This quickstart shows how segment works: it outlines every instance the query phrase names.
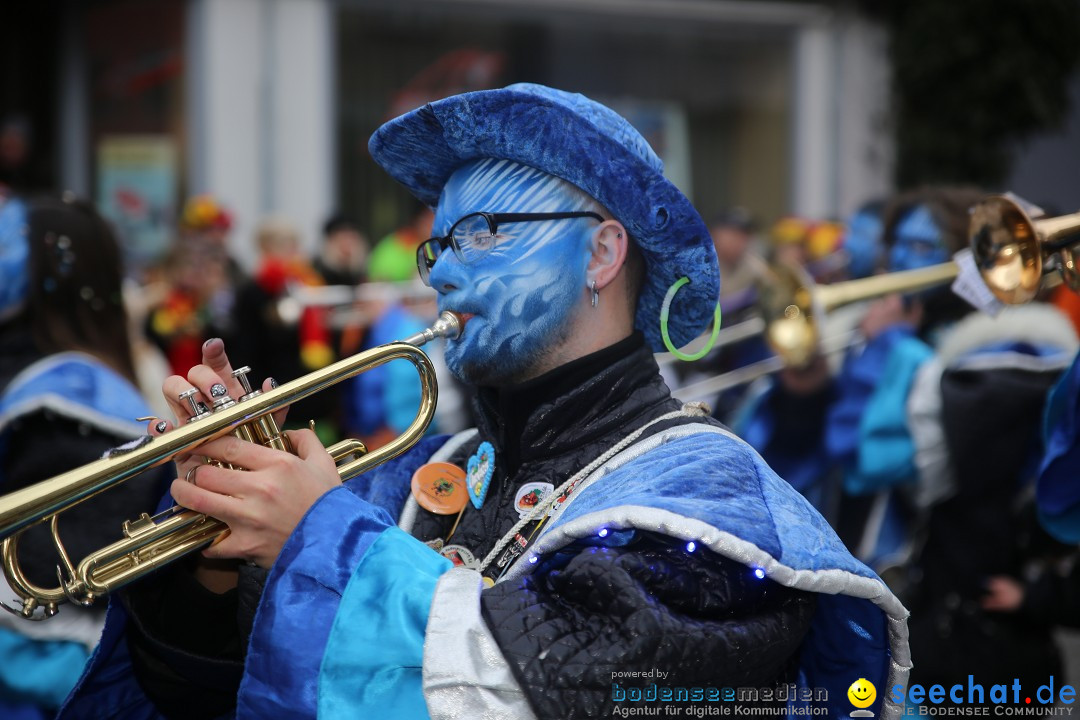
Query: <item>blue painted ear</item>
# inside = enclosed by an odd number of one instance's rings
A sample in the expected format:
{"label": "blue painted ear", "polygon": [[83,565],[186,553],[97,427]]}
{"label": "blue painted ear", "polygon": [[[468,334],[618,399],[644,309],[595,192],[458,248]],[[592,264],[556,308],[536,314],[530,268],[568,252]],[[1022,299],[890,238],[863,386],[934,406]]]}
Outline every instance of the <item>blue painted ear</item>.
{"label": "blue painted ear", "polygon": [[432,103],[386,123],[370,138],[369,149],[375,161],[423,202],[435,207],[442,189],[453,172],[467,162],[481,158],[510,159],[571,182],[606,207],[624,225],[644,257],[646,271],[634,322],[654,350],[664,350],[659,325],[660,310],[668,288],[685,275],[691,282],[676,295],[670,311],[669,331],[673,344],[682,347],[708,328],[719,293],[719,270],[712,240],[703,220],[687,198],[663,176],[663,164],[644,139],[625,119],[606,107],[581,95],[532,84],[516,84],[502,89],[466,93]]}

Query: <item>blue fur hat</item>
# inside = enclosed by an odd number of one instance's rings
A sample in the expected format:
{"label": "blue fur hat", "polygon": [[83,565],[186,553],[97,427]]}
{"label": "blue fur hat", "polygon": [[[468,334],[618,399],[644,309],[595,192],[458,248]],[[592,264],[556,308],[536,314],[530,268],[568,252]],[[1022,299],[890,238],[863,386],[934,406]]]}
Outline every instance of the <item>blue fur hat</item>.
{"label": "blue fur hat", "polygon": [[719,271],[713,243],[703,220],[687,198],[662,174],[664,165],[645,140],[625,119],[606,107],[581,95],[523,82],[500,89],[463,93],[424,106],[383,124],[371,137],[368,148],[376,162],[425,204],[435,207],[445,184],[454,171],[471,160],[483,158],[509,159],[571,182],[610,210],[635,240],[645,259],[645,277],[634,321],[654,350],[663,350],[659,319],[665,293],[683,275],[691,279],[673,299],[669,316],[669,335],[675,347],[682,347],[703,332],[711,321],[719,294]]}
{"label": "blue fur hat", "polygon": [[27,237],[27,214],[25,204],[14,198],[6,198],[0,193],[0,321],[4,321],[15,314],[21,307],[26,297],[28,284],[28,265],[29,249]]}

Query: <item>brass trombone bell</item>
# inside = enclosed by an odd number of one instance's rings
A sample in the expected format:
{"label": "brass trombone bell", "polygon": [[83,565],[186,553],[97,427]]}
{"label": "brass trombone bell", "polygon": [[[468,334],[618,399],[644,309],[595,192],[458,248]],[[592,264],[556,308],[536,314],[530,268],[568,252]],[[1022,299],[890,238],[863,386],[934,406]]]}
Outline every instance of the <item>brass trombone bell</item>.
{"label": "brass trombone bell", "polygon": [[[268,391],[251,390],[243,378],[246,394],[194,418],[191,422],[121,454],[108,456],[63,474],[0,497],[0,551],[5,576],[23,605],[19,611],[0,603],[5,608],[25,619],[40,620],[56,614],[59,604],[68,601],[84,605],[212,542],[228,530],[224,522],[176,506],[154,517],[146,515],[123,524],[123,538],[75,563],[69,558],[57,531],[58,516],[78,503],[228,433],[283,450],[288,444],[273,418],[275,412],[370,369],[399,358],[411,361],[420,378],[422,394],[416,417],[400,436],[370,453],[358,441],[348,440],[327,449],[338,464],[338,475],[345,481],[405,452],[420,439],[432,420],[438,395],[434,367],[420,346],[439,337],[457,337],[462,329],[459,317],[446,311],[432,326],[402,341],[390,343],[362,352]],[[22,529],[48,521],[61,563],[58,569],[60,584],[55,588],[40,588],[30,582],[17,561],[17,542]]]}
{"label": "brass trombone bell", "polygon": [[936,265],[818,286],[803,268],[786,265],[773,265],[759,284],[759,303],[766,325],[766,341],[787,367],[805,367],[817,351],[821,326],[825,314],[838,307],[894,293],[909,293],[950,282],[959,274],[956,262],[950,261]]}
{"label": "brass trombone bell", "polygon": [[994,195],[983,199],[972,210],[969,238],[975,262],[986,284],[997,298],[1008,305],[1030,302],[1044,284],[1044,271],[1054,258],[1062,278],[1074,291],[1080,291],[1080,275],[1076,266],[1073,246],[1080,241],[1080,213],[1050,218],[1032,218],[1019,202],[1007,195]]}

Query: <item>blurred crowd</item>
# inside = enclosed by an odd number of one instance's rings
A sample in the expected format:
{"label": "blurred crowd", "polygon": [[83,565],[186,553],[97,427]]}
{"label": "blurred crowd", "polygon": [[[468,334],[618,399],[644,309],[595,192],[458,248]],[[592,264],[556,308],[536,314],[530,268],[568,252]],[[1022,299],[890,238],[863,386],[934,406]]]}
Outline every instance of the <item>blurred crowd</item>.
{"label": "blurred crowd", "polygon": [[[709,223],[721,270],[722,328],[751,328],[736,336],[724,336],[698,363],[657,356],[676,397],[702,401],[826,516],[855,555],[879,572],[910,608],[914,683],[950,685],[973,673],[985,683],[1062,676],[1062,658],[1053,631],[1073,621],[1075,546],[1058,543],[1040,528],[1031,499],[1042,449],[1039,431],[1048,393],[1077,354],[1080,313],[1076,295],[1064,288],[1046,292],[1034,303],[992,315],[978,311],[944,285],[898,294],[873,293],[814,317],[814,334],[801,362],[778,357],[768,341],[762,299],[780,285],[775,267],[793,268],[803,291],[946,262],[967,245],[968,210],[982,195],[972,188],[930,187],[868,201],[848,218],[784,217],[763,227],[748,208],[729,208]],[[68,196],[56,199],[21,197],[7,190],[0,197],[0,480],[6,493],[81,464],[146,432],[135,417],[168,417],[159,392],[162,380],[198,364],[205,341],[222,337],[234,362],[250,364],[254,377],[288,381],[374,346],[413,334],[436,319],[435,293],[416,282],[415,248],[431,234],[432,211],[419,206],[398,230],[372,244],[359,220],[337,212],[327,219],[312,253],[295,223],[280,215],[262,218],[252,238],[233,238],[235,222],[222,198],[199,194],[183,204],[171,249],[154,265],[125,276],[117,238],[93,204]],[[412,422],[421,392],[410,364],[397,360],[291,407],[288,426],[314,426],[325,443],[356,436],[373,448],[386,443]],[[28,680],[0,667],[0,715],[56,706],[72,685],[100,629],[101,615],[91,609],[53,637],[26,639],[24,628],[0,621],[0,645],[11,659],[30,652],[53,668]],[[439,409],[429,432],[455,432],[471,424],[464,391],[445,371],[438,346],[429,348],[439,374]],[[167,476],[85,513],[107,532],[161,496]],[[101,541],[77,516],[68,529],[76,545]],[[40,536],[20,551],[30,559],[49,550]],[[731,377],[727,385],[701,383]]]}
{"label": "blurred crowd", "polygon": [[[664,369],[677,398],[708,401],[715,415],[758,450],[768,463],[822,512],[854,554],[876,570],[911,610],[912,683],[949,687],[971,676],[1005,684],[1018,677],[1023,685],[1065,672],[1056,629],[1076,625],[1075,606],[1080,579],[1075,571],[1076,545],[1059,542],[1042,527],[1035,501],[1036,482],[1046,449],[1042,431],[1049,395],[1076,357],[1080,324],[1076,294],[1064,286],[1042,291],[1034,303],[978,309],[951,290],[951,281],[900,293],[871,292],[840,303],[817,303],[812,333],[798,338],[811,344],[808,352],[778,359],[760,320],[779,293],[781,309],[844,287],[836,283],[936,267],[968,247],[971,210],[985,194],[967,187],[926,187],[867,202],[846,219],[785,217],[762,229],[742,207],[713,218],[712,231],[724,280],[720,300],[726,328],[758,320],[759,332],[721,340],[698,364],[668,362]],[[777,264],[799,268],[793,276],[775,274]],[[718,390],[716,378],[733,380]]]}

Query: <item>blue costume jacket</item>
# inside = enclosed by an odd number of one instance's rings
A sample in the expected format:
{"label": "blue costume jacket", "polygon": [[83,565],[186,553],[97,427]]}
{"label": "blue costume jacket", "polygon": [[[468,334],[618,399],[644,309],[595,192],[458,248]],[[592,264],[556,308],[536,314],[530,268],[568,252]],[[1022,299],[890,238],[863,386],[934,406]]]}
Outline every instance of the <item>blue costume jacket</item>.
{"label": "blue costume jacket", "polygon": [[[417,509],[410,497],[410,477],[423,462],[446,459],[477,442],[476,432],[423,440],[407,454],[324,495],[301,521],[271,569],[255,619],[237,702],[238,717],[377,717],[381,718],[536,717],[536,708],[510,665],[500,629],[492,626],[479,573],[456,566],[394,524],[409,528]],[[692,421],[665,427],[595,463],[519,560],[492,589],[527,587],[537,578],[555,573],[567,554],[578,557],[619,547],[637,533],[665,538],[700,560],[715,556],[761,581],[815,594],[816,608],[798,658],[797,685],[824,690],[829,717],[842,717],[853,710],[845,691],[858,678],[867,678],[880,689],[874,710],[881,717],[897,717],[902,709],[891,702],[884,688],[905,683],[910,664],[906,640],[906,611],[880,580],[846,551],[822,517],[746,444],[713,423]],[[132,675],[125,637],[126,612],[120,603],[112,603],[102,644],[61,717],[160,717]],[[524,608],[504,621],[521,624],[522,632],[543,635],[543,628],[530,624],[533,613]],[[540,650],[540,659],[567,646],[555,637]],[[649,699],[619,698],[622,687],[612,687],[612,701],[640,705]],[[673,648],[677,636],[655,638]],[[615,658],[612,667],[640,668]]]}

